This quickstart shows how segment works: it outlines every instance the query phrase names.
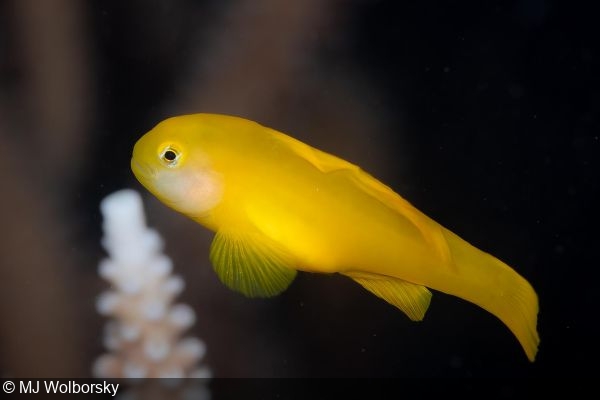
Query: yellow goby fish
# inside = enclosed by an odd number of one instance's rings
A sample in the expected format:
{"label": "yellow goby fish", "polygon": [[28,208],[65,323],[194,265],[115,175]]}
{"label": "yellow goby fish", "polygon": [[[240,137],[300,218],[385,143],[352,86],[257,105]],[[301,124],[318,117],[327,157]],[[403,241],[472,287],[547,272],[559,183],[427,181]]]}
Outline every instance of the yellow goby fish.
{"label": "yellow goby fish", "polygon": [[353,164],[309,146],[284,134],[242,118],[212,114],[194,114],[170,118],[160,123],[138,141],[134,147],[131,166],[136,178],[162,202],[216,232],[210,251],[210,260],[220,280],[228,287],[250,297],[269,297],[279,294],[292,283],[297,270],[320,273],[338,273],[348,276],[372,293],[400,309],[412,320],[422,320],[430,302],[431,294],[429,288],[462,298],[483,308],[499,318],[516,336],[530,361],[535,359],[539,342],[537,328],[538,301],[536,293],[527,281],[502,261],[476,248],[423,214],[391,189]]}

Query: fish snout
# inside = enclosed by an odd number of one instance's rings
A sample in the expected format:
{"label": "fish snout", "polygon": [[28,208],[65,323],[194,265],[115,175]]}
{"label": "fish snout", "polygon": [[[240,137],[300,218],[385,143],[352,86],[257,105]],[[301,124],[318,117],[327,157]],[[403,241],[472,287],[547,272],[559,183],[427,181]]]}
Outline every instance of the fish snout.
{"label": "fish snout", "polygon": [[147,180],[151,177],[152,173],[151,168],[150,168],[146,165],[137,161],[134,156],[133,158],[132,156],[131,163],[131,169],[137,179],[141,182],[143,182]]}

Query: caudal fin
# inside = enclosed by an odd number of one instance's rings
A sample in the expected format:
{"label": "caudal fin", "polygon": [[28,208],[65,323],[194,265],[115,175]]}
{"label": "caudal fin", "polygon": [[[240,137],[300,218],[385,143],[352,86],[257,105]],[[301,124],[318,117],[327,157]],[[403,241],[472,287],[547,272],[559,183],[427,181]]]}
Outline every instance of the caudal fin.
{"label": "caudal fin", "polygon": [[448,230],[443,229],[449,248],[459,284],[442,291],[465,299],[478,305],[498,317],[513,333],[520,343],[530,361],[534,362],[540,340],[537,330],[538,298],[532,286],[521,276],[517,272],[501,261],[490,255],[477,249]]}

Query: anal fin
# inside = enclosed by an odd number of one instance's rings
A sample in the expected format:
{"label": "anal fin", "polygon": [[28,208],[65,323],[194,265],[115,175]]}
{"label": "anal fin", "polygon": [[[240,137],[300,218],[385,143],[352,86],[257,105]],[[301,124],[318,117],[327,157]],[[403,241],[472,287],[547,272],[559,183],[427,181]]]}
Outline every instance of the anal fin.
{"label": "anal fin", "polygon": [[412,321],[422,321],[429,306],[432,294],[427,288],[421,285],[415,284],[396,278],[387,276],[358,272],[351,272],[343,274],[348,276],[372,293],[398,308],[406,314]]}

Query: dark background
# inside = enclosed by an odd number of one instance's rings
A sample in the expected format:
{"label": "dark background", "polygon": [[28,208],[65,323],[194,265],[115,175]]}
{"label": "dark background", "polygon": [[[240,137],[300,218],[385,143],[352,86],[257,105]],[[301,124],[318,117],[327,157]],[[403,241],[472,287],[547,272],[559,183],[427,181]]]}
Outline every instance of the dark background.
{"label": "dark background", "polygon": [[[283,1],[141,1],[12,0],[0,2],[0,261],[0,375],[7,377],[89,377],[93,359],[102,353],[102,317],[95,312],[94,300],[107,285],[95,271],[102,256],[99,200],[114,191],[128,186],[144,193],[149,222],[166,239],[166,251],[188,284],[181,300],[191,305],[199,318],[191,333],[208,343],[207,363],[216,377],[422,377],[544,378],[592,375],[599,355],[597,226],[600,132],[599,46],[596,12],[577,2],[533,0],[479,2],[331,0]],[[382,180],[431,217],[477,246],[507,262],[532,283],[540,298],[539,328],[541,343],[536,363],[529,363],[515,338],[498,319],[466,301],[435,292],[424,322],[412,323],[402,313],[340,276],[301,274],[285,294],[270,300],[249,300],[221,286],[207,262],[211,233],[160,204],[136,182],[128,167],[132,146],[139,137],[164,117],[193,112],[214,112],[247,117],[354,162]]]}

